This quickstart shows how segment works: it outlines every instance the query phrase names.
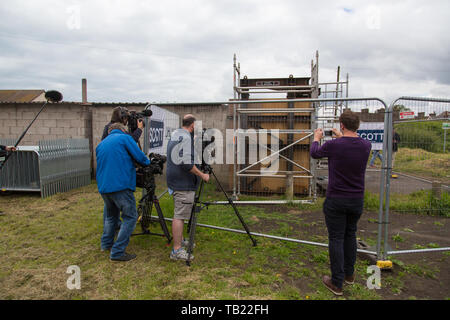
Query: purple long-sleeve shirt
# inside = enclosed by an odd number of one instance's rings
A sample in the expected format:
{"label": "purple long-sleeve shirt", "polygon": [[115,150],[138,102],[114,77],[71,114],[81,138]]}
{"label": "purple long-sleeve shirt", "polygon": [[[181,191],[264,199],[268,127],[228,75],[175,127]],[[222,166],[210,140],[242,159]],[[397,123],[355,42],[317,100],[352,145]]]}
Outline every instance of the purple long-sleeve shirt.
{"label": "purple long-sleeve shirt", "polygon": [[368,159],[371,149],[371,142],[358,137],[342,137],[328,141],[321,146],[316,142],[312,143],[310,151],[311,157],[315,159],[328,157],[328,178],[329,180],[326,195],[329,198],[364,198],[365,174]]}

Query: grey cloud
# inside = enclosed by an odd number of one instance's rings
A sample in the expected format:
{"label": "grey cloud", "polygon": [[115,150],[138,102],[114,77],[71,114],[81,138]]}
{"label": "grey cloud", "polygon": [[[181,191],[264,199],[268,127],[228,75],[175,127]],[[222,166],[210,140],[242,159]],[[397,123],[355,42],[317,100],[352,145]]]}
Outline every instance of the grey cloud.
{"label": "grey cloud", "polygon": [[[391,95],[423,81],[434,82],[439,86],[439,92],[450,87],[449,56],[450,43],[446,32],[450,23],[446,17],[449,7],[448,1],[433,1],[425,6],[419,1],[395,3],[383,0],[370,2],[350,1],[289,1],[275,2],[266,0],[254,1],[198,1],[197,8],[184,1],[104,1],[66,1],[17,1],[0,5],[0,57],[5,63],[0,68],[0,78],[9,80],[0,84],[1,88],[42,88],[53,85],[64,88],[67,100],[80,100],[80,78],[88,78],[89,98],[93,101],[173,101],[226,100],[232,96],[232,57],[236,52],[244,74],[251,76],[310,76],[310,61],[319,49],[320,81],[334,81],[336,66],[341,65],[342,74],[350,73],[351,84],[351,96],[378,90],[380,95]],[[67,24],[71,13],[66,9],[78,5],[80,9],[80,29],[70,29]],[[379,28],[371,29],[370,15],[380,12]]]}

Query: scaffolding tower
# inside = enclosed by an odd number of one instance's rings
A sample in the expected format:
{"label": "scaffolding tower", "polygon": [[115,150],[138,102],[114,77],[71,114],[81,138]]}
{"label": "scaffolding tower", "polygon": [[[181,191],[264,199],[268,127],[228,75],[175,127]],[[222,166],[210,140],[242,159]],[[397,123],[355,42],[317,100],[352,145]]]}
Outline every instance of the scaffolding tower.
{"label": "scaffolding tower", "polygon": [[[311,62],[311,77],[295,77],[291,74],[288,78],[255,78],[241,77],[241,68],[235,54],[233,60],[233,100],[241,102],[233,106],[234,157],[232,178],[233,196],[236,200],[241,193],[251,193],[253,186],[270,178],[277,178],[265,184],[272,186],[277,185],[279,189],[269,191],[273,193],[283,193],[287,195],[288,201],[292,201],[294,194],[302,194],[316,198],[316,167],[323,167],[326,163],[318,163],[309,157],[309,146],[313,140],[313,131],[319,127],[329,130],[334,126],[344,106],[342,102],[327,103],[323,102],[302,103],[299,99],[316,99],[320,97],[342,98],[344,94],[348,98],[348,73],[345,81],[340,81],[340,67],[338,67],[337,81],[319,83],[318,64],[319,55],[316,50],[315,58]],[[271,150],[269,143],[266,151],[278,154],[284,162],[284,166],[277,173],[270,176],[261,174],[260,170],[256,170],[264,159],[243,165],[238,163],[237,158],[239,151],[236,145],[236,139],[243,130],[252,129],[257,133],[268,128],[277,129],[284,138],[278,151]],[[286,100],[292,99],[292,102],[277,103],[275,98],[259,99],[250,99],[256,94],[275,94],[286,94]],[[284,187],[272,181],[284,179]],[[308,183],[298,182],[299,180],[308,181]]]}

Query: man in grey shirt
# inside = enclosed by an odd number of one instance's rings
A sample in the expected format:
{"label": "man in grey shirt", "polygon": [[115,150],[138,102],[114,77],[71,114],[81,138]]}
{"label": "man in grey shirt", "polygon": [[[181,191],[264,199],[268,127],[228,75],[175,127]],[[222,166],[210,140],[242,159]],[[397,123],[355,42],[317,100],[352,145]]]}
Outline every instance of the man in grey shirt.
{"label": "man in grey shirt", "polygon": [[[196,120],[193,115],[188,114],[183,117],[182,127],[173,132],[167,146],[167,156],[166,177],[169,193],[173,195],[174,203],[174,215],[172,223],[173,243],[173,249],[169,257],[174,260],[188,260],[188,254],[186,250],[188,243],[183,238],[184,219],[190,219],[191,213],[195,198],[195,193],[198,186],[199,178],[208,183],[209,175],[200,171],[195,164],[194,157],[194,124]],[[193,260],[193,254],[189,257]]]}

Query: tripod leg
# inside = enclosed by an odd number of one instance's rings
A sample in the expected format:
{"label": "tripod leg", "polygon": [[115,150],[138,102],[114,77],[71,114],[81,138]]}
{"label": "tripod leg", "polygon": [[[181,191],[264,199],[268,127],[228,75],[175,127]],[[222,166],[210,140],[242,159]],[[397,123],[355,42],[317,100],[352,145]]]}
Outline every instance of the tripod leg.
{"label": "tripod leg", "polygon": [[193,247],[194,245],[196,228],[197,220],[197,211],[201,210],[197,210],[197,206],[198,205],[194,204],[193,209],[190,220],[191,226],[190,224],[189,240],[189,244],[187,249],[188,257],[186,263],[189,267],[190,266],[191,260],[191,255],[193,251]]}
{"label": "tripod leg", "polygon": [[167,227],[158,199],[154,196],[153,202],[154,202],[155,207],[158,214],[160,224],[163,231],[168,241],[168,243],[169,245],[172,240],[172,238]]}
{"label": "tripod leg", "polygon": [[204,185],[204,181],[202,180],[197,194],[196,194],[193,206],[192,207],[191,214],[188,225],[189,240],[189,244],[187,249],[188,257],[186,263],[189,267],[190,265],[190,258],[193,251],[194,242],[195,238],[195,234],[197,221],[197,215],[201,210],[200,199],[203,189]]}
{"label": "tripod leg", "polygon": [[191,216],[189,220],[187,228],[187,232],[190,233],[191,228],[192,224],[192,218],[194,215],[194,211],[195,213],[196,206],[199,202],[200,197],[203,189],[204,183],[204,181],[202,180],[199,187],[199,190],[195,196],[194,203],[191,210]]}
{"label": "tripod leg", "polygon": [[244,228],[246,232],[251,240],[253,244],[253,246],[256,246],[257,245],[256,241],[252,236],[248,227],[243,218],[238,211],[236,206],[226,192],[220,183],[215,174],[213,170],[211,170],[211,172],[220,188],[226,197],[229,203],[232,207],[234,211]]}

